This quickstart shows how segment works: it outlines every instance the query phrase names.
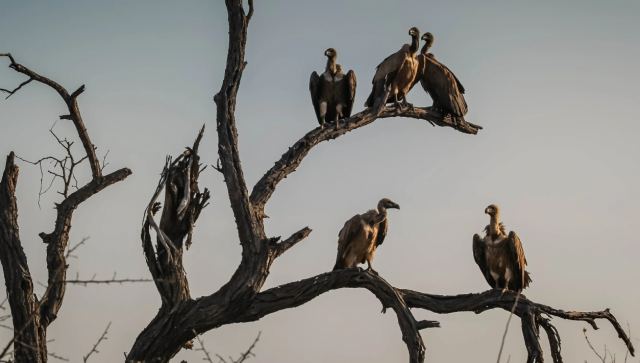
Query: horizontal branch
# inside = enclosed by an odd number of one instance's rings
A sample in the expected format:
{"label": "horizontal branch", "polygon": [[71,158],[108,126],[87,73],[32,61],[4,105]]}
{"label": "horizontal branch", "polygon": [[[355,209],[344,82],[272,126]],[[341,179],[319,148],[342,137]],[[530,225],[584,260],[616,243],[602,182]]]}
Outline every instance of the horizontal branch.
{"label": "horizontal branch", "polygon": [[[359,269],[347,269],[322,274],[302,280],[286,284],[260,292],[255,298],[252,304],[244,313],[237,317],[236,321],[241,322],[255,321],[274,312],[299,306],[328,291],[343,288],[366,288],[378,296],[376,292],[387,287],[386,281],[380,277],[368,272],[363,272]],[[485,292],[456,295],[451,296],[428,294],[406,289],[396,289],[397,293],[409,308],[418,308],[441,314],[445,314],[468,311],[478,313],[497,308],[509,311],[513,308],[517,294],[509,292],[502,295],[500,290],[489,290]],[[609,309],[593,312],[566,311],[528,300],[524,295],[520,295],[518,303],[515,308],[514,314],[520,317],[531,317],[547,331],[551,333],[555,329],[548,321],[540,320],[542,314],[570,320],[584,321],[590,324],[594,329],[598,329],[595,319],[604,319],[610,322],[617,332],[619,337],[626,345],[629,352],[634,355],[635,351],[631,341]],[[559,334],[552,334],[550,338],[554,357],[560,357]],[[380,299],[385,309],[392,306],[388,300]],[[427,323],[418,323],[419,328],[423,325],[435,325],[434,321]]]}
{"label": "horizontal branch", "polygon": [[383,306],[383,312],[388,308],[392,308],[396,314],[402,334],[402,338],[407,347],[411,363],[420,363],[424,361],[425,353],[425,347],[419,332],[422,329],[439,326],[438,322],[428,321],[417,322],[410,311],[400,292],[378,275],[368,272],[363,272],[359,269],[350,269],[321,274],[311,278],[290,283],[261,292],[256,296],[251,306],[236,317],[235,321],[240,322],[255,321],[266,315],[282,310],[299,306],[328,291],[341,288],[365,288],[375,295]]}
{"label": "horizontal branch", "polygon": [[306,155],[310,152],[313,147],[322,142],[334,139],[351,131],[365,126],[381,118],[404,117],[424,120],[434,125],[445,127],[450,127],[465,134],[476,134],[483,127],[453,118],[444,119],[441,114],[428,108],[399,109],[394,107],[387,107],[377,116],[368,109],[342,120],[338,120],[338,127],[318,127],[310,131],[285,152],[272,168],[268,170],[253,188],[250,198],[252,205],[264,217],[264,207],[275,190],[277,184],[297,169]]}

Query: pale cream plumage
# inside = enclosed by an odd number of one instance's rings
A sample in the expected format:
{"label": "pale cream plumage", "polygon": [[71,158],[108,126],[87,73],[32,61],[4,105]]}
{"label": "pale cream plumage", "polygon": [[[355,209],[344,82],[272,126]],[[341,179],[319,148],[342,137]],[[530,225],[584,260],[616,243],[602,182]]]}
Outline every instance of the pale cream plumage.
{"label": "pale cream plumage", "polygon": [[356,215],[349,219],[344,225],[339,234],[337,255],[334,270],[339,269],[356,267],[360,263],[368,262],[368,269],[372,269],[372,261],[374,257],[377,246],[383,243],[388,228],[387,215],[387,209],[392,208],[399,209],[399,205],[388,199],[384,198],[379,201],[376,209],[370,210],[365,213]]}

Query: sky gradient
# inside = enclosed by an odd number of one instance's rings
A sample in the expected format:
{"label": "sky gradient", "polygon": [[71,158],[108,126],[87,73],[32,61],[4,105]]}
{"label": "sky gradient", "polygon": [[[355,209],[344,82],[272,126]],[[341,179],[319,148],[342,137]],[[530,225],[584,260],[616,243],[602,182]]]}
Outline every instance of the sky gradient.
{"label": "sky gradient", "polygon": [[[472,258],[471,237],[488,223],[483,210],[490,203],[500,204],[506,228],[515,230],[522,239],[534,282],[525,293],[530,299],[560,308],[584,310],[611,308],[623,325],[631,324],[634,345],[640,346],[640,314],[638,221],[640,216],[640,124],[637,116],[640,48],[640,2],[632,1],[503,2],[499,1],[288,1],[258,1],[249,31],[245,69],[236,110],[245,178],[250,186],[302,135],[317,125],[308,93],[308,74],[325,66],[324,49],[336,47],[342,68],[355,70],[359,83],[354,110],[361,111],[376,64],[409,40],[407,32],[412,25],[435,34],[434,54],[454,71],[467,90],[468,119],[486,128],[474,137],[412,119],[386,119],[314,148],[296,172],[282,182],[267,207],[267,233],[286,236],[308,224],[314,233],[275,262],[265,288],[329,271],[335,259],[337,234],[346,219],[373,207],[382,196],[391,198],[403,207],[390,212],[390,231],[375,260],[376,269],[393,285],[432,293],[452,294],[484,291],[488,287]],[[215,108],[212,98],[222,81],[227,44],[226,10],[222,1],[0,1],[0,52],[10,51],[17,61],[73,90],[83,83],[87,88],[79,100],[86,125],[101,157],[108,150],[109,171],[128,166],[134,175],[85,202],[74,216],[71,241],[92,237],[70,264],[70,275],[149,277],[139,241],[140,221],[168,153],[175,155],[191,144],[201,124],[208,125],[201,150],[204,163],[216,161]],[[366,291],[343,289],[326,294],[298,308],[273,314],[255,323],[229,326],[203,335],[209,349],[224,356],[238,354],[262,331],[254,362],[403,362],[407,355],[394,314],[381,315],[379,302]],[[119,286],[69,287],[60,314],[49,330],[50,350],[78,362],[111,320],[111,333],[93,362],[117,362],[160,307],[160,299],[152,284]],[[184,256],[193,297],[211,293],[227,281],[240,260],[240,247],[222,176],[210,169],[201,176],[201,185],[212,189],[212,204],[200,216],[192,248]],[[0,155],[13,151],[30,160],[59,151],[47,131],[65,109],[59,97],[43,85],[31,84],[0,105]],[[425,311],[415,311],[416,318],[439,320],[443,328],[423,331],[428,362],[495,361],[508,313],[498,309],[478,315],[466,313],[439,316]],[[53,227],[55,192],[44,196],[38,208],[39,169],[21,162],[18,192],[20,233],[34,279],[46,282],[45,249],[37,234]],[[563,351],[567,362],[595,361],[582,336],[584,324],[553,319],[563,339]],[[600,331],[589,333],[595,345],[624,356],[624,346],[608,323],[602,322]],[[527,356],[517,318],[508,335],[504,354],[516,363]],[[24,78],[0,64],[0,88],[12,88]],[[432,102],[419,86],[409,94],[409,100],[420,107]],[[199,353],[182,351],[175,360],[200,361]],[[74,136],[68,124],[60,120],[54,129],[62,135]],[[11,336],[1,330],[0,342]]]}

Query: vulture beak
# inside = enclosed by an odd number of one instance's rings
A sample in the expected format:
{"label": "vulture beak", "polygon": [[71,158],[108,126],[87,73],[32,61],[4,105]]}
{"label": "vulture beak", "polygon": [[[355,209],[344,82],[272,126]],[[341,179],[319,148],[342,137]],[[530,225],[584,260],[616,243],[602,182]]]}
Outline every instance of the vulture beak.
{"label": "vulture beak", "polygon": [[489,214],[489,208],[485,208],[484,212],[485,214]]}
{"label": "vulture beak", "polygon": [[398,209],[399,211],[400,207],[397,203],[391,202],[389,206],[386,208]]}

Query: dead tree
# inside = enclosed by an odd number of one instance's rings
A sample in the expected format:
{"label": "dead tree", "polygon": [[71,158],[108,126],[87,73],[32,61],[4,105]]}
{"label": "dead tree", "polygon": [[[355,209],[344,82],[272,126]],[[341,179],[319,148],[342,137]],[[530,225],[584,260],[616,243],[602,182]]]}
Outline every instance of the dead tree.
{"label": "dead tree", "polygon": [[[96,154],[96,149],[91,141],[80,112],[78,98],[85,89],[84,85],[70,93],[58,83],[35,72],[19,63],[9,54],[0,54],[9,60],[9,67],[29,78],[13,90],[1,89],[10,97],[25,85],[33,81],[46,85],[58,93],[67,107],[69,113],[61,116],[60,119],[72,121],[81,143],[91,170],[91,180],[71,192],[68,188],[72,178],[62,178],[64,186],[63,200],[55,205],[57,214],[53,230],[48,233],[43,232],[39,234],[47,249],[46,255],[48,278],[45,292],[39,298],[35,296],[32,279],[19,235],[18,214],[16,191],[19,170],[15,162],[16,156],[12,151],[7,157],[0,187],[0,260],[2,264],[13,324],[14,334],[13,341],[15,362],[25,362],[38,363],[47,361],[47,328],[55,320],[63,302],[66,286],[67,256],[65,252],[68,246],[72,217],[75,210],[85,201],[109,186],[124,179],[132,173],[129,169],[123,168],[108,174],[103,174],[103,168]],[[69,153],[71,144],[62,142],[61,145],[67,145]],[[72,160],[71,167],[78,165]],[[0,356],[7,354],[6,348]]]}
{"label": "dead tree", "polygon": [[[281,310],[299,306],[328,291],[343,288],[363,288],[368,290],[387,308],[393,309],[412,363],[425,361],[425,347],[419,330],[440,325],[431,321],[416,321],[410,309],[417,308],[444,314],[463,311],[479,312],[500,307],[510,312],[516,295],[509,293],[503,296],[497,291],[451,296],[432,295],[393,287],[381,277],[358,269],[351,269],[326,273],[266,290],[262,288],[272,265],[278,257],[307,237],[312,230],[307,226],[285,239],[268,236],[264,230],[265,207],[280,181],[295,170],[314,146],[383,118],[406,117],[425,120],[434,125],[449,127],[467,134],[476,134],[481,127],[468,123],[443,119],[442,115],[425,108],[366,110],[340,121],[340,128],[317,128],[310,131],[286,151],[255,185],[250,193],[245,180],[238,149],[238,137],[235,118],[236,98],[244,68],[248,26],[254,12],[253,1],[248,0],[248,12],[244,10],[242,0],[226,0],[229,28],[229,45],[223,84],[214,99],[217,106],[218,162],[216,169],[223,174],[237,229],[242,251],[240,263],[228,282],[210,295],[194,298],[190,295],[187,278],[182,265],[184,246],[188,245],[194,225],[209,196],[208,191],[199,192],[197,176],[200,170],[198,148],[202,135],[201,130],[194,145],[173,162],[167,161],[158,187],[146,210],[142,231],[142,245],[145,257],[163,303],[157,314],[137,338],[125,359],[129,362],[167,362],[184,346],[191,346],[190,341],[200,334],[233,323],[254,321]],[[528,362],[543,362],[539,335],[540,326],[547,332],[554,362],[562,362],[559,333],[550,322],[551,316],[587,322],[597,329],[595,319],[606,319],[612,324],[632,355],[635,348],[610,311],[588,312],[564,311],[530,301],[523,295],[513,312],[521,318],[523,335],[529,354]],[[156,200],[165,187],[165,202],[159,226],[153,218],[161,209]],[[151,237],[152,229],[155,233],[155,247]]]}

